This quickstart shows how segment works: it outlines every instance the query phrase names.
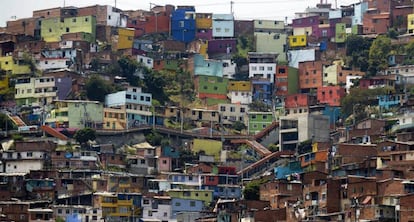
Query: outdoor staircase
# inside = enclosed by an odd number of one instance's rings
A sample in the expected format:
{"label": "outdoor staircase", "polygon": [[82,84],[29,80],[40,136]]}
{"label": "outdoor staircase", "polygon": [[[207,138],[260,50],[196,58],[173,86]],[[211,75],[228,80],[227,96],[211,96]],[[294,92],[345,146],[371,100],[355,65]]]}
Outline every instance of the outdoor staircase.
{"label": "outdoor staircase", "polygon": [[18,127],[26,126],[25,122],[18,116],[16,115],[10,115],[8,114],[9,119],[12,120],[13,123]]}

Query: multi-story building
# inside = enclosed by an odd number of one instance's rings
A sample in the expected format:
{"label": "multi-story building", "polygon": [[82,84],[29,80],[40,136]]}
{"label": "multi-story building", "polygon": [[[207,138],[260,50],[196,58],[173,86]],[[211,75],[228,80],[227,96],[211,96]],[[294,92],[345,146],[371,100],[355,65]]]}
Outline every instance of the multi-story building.
{"label": "multi-story building", "polygon": [[203,201],[204,206],[208,206],[213,200],[213,191],[211,190],[182,189],[172,189],[167,191],[168,195],[172,198],[188,199],[193,200],[198,200]]}
{"label": "multi-story building", "polygon": [[281,180],[277,180],[275,181],[263,184],[260,187],[260,200],[269,201],[272,209],[283,208],[287,202],[293,203],[302,196],[302,184],[298,181],[292,181],[292,182]]}
{"label": "multi-story building", "polygon": [[300,113],[302,114],[291,115],[284,117],[280,117],[280,136],[279,140],[281,145],[281,150],[295,150],[298,144],[304,141],[312,139],[312,141],[321,142],[328,142],[330,138],[329,137],[329,133],[330,129],[329,124],[329,117],[322,115],[315,115],[307,113]]}
{"label": "multi-story building", "polygon": [[169,221],[173,218],[172,211],[172,204],[171,197],[167,196],[143,196],[141,205],[142,207],[142,221],[155,220]]}
{"label": "multi-story building", "polygon": [[278,61],[286,61],[287,43],[287,38],[288,34],[286,28],[285,30],[285,25],[284,21],[266,20],[254,20],[254,28],[255,52],[261,52],[265,53],[269,52],[278,53]]}
{"label": "multi-story building", "polygon": [[52,103],[53,101],[57,99],[57,89],[54,77],[27,77],[25,78],[19,78],[16,80],[15,89],[16,89],[15,94],[16,103],[20,105],[39,105],[41,106]]}
{"label": "multi-story building", "polygon": [[261,79],[266,79],[270,81],[272,83],[274,83],[274,81],[276,70],[276,66],[278,55],[277,53],[263,53],[249,52],[248,54],[249,68],[249,76],[250,78]]}
{"label": "multi-story building", "polygon": [[154,147],[147,143],[139,143],[141,144],[136,144],[129,147],[136,150],[136,155],[131,155],[127,156],[129,167],[130,172],[138,174],[145,174],[143,175],[151,174],[155,173],[156,169],[156,164],[155,147]]}
{"label": "multi-story building", "polygon": [[227,99],[227,90],[228,82],[229,80],[221,77],[209,76],[203,75],[201,75],[196,77],[196,87],[199,99],[206,101],[207,104],[212,105],[209,101],[210,99],[213,104],[214,102],[215,101],[222,101]]}
{"label": "multi-story building", "polygon": [[213,13],[212,16],[212,37],[215,38],[233,38],[234,36],[234,18],[233,14],[217,14]]}
{"label": "multi-story building", "polygon": [[213,35],[212,24],[212,13],[196,13],[196,29],[197,27],[196,37],[199,39],[203,39],[208,40],[212,39]]}
{"label": "multi-story building", "polygon": [[225,125],[230,125],[236,121],[245,122],[244,118],[246,117],[246,113],[250,111],[248,105],[236,104],[219,104],[218,107],[221,118],[221,123]]}
{"label": "multi-story building", "polygon": [[196,18],[195,7],[191,6],[180,6],[176,8],[176,10],[172,12],[171,19],[171,33],[174,40],[179,41],[186,43],[188,43],[194,40],[196,32]]}
{"label": "multi-story building", "polygon": [[60,41],[63,34],[70,33],[83,33],[87,38],[88,42],[95,42],[96,32],[96,17],[90,15],[88,16],[83,16],[64,18],[63,17],[59,18],[55,17],[55,18],[46,19],[42,20],[41,31],[41,36],[44,41],[49,42],[56,42]]}
{"label": "multi-story building", "polygon": [[311,61],[307,62],[303,62],[299,63],[299,87],[301,92],[310,92],[313,90],[315,90],[323,85],[323,74],[322,76],[323,68],[323,62],[321,61]]}
{"label": "multi-story building", "polygon": [[151,112],[152,102],[152,94],[142,92],[142,89],[138,87],[130,87],[126,90],[106,95],[105,101],[104,118],[104,129],[126,129],[137,126],[142,125],[150,124],[152,121],[153,112]]}
{"label": "multi-story building", "polygon": [[139,10],[135,11],[130,11],[126,12],[128,15],[128,22],[127,26],[131,28],[135,28],[135,36],[137,37],[141,36],[145,34],[158,33],[166,33],[170,31],[170,25],[171,27],[170,21],[171,15],[174,10],[174,6],[172,5],[158,6],[158,5],[151,8],[151,11],[143,11]]}
{"label": "multi-story building", "polygon": [[245,125],[246,125],[248,129],[248,133],[253,135],[261,131],[271,124],[272,124],[273,120],[274,120],[273,113],[271,112],[255,112],[251,111],[246,113],[247,117],[245,119]]}
{"label": "multi-story building", "polygon": [[52,104],[53,108],[48,115],[45,121],[45,123],[52,127],[56,128],[65,127],[81,129],[85,127],[98,128],[102,128],[103,120],[103,105],[96,101],[69,100],[55,100]]}
{"label": "multi-story building", "polygon": [[[97,192],[93,194],[93,208],[97,208],[102,209],[102,217],[106,221],[136,221],[136,219],[140,217],[141,213],[141,198],[142,198],[141,194],[129,193],[123,193],[101,192]],[[97,219],[101,220],[100,218]]]}
{"label": "multi-story building", "polygon": [[5,55],[7,56],[0,56],[0,68],[13,75],[30,74],[32,73],[32,70],[31,70],[29,65],[24,63],[24,61],[20,59],[13,58],[13,56],[9,55]]}
{"label": "multi-story building", "polygon": [[44,166],[47,165],[50,160],[50,156],[49,153],[54,149],[56,145],[50,141],[46,142],[42,141],[32,141],[30,142],[15,142],[15,150],[9,150],[2,153],[2,172],[11,173],[28,173],[32,170],[38,170],[43,169]]}
{"label": "multi-story building", "polygon": [[339,86],[324,86],[317,89],[317,99],[319,104],[327,104],[330,106],[340,106],[341,99],[344,97],[345,97],[346,91],[345,93],[345,89]]}
{"label": "multi-story building", "polygon": [[[291,67],[283,65],[279,65],[276,67],[275,86],[275,95],[281,97],[291,94],[294,94],[298,92],[298,69]],[[279,101],[282,102],[284,101]]]}
{"label": "multi-story building", "polygon": [[228,87],[227,88],[231,102],[231,103],[250,104],[252,101],[252,85],[250,81],[229,81]]}

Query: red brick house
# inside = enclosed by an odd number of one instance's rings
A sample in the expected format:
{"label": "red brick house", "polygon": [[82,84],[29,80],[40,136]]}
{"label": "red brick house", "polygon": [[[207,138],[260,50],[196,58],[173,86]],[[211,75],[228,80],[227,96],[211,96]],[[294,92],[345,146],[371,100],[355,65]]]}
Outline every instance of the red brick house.
{"label": "red brick house", "polygon": [[296,202],[298,198],[302,197],[302,184],[299,182],[292,182],[281,180],[274,181],[260,185],[260,200],[266,201],[270,201],[270,205],[272,209],[284,208],[286,202]]}
{"label": "red brick house", "polygon": [[317,88],[317,99],[319,104],[327,104],[330,106],[340,106],[340,102],[343,97],[345,97],[346,93],[345,88],[344,88],[340,86],[324,86]]}

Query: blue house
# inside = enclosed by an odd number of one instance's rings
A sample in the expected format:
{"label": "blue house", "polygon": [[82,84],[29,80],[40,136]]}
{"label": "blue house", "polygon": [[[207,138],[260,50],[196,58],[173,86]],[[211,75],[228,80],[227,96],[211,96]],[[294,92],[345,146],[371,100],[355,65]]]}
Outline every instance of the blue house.
{"label": "blue house", "polygon": [[323,111],[323,115],[328,116],[329,116],[329,122],[330,126],[334,126],[332,127],[333,129],[335,125],[334,125],[341,117],[341,107],[337,107],[331,106],[326,105]]}
{"label": "blue house", "polygon": [[254,79],[253,81],[252,79],[253,97],[253,101],[258,101],[263,102],[269,105],[273,104],[272,103],[273,85],[269,80],[261,79]]}
{"label": "blue house", "polygon": [[213,193],[215,199],[216,198],[231,199],[235,198],[236,199],[240,199],[241,197],[242,191],[240,186],[238,185],[219,185],[218,184],[217,189],[215,189]]}
{"label": "blue house", "polygon": [[183,42],[188,43],[194,40],[195,39],[196,31],[196,22],[195,17],[196,19],[195,7],[193,6],[178,6],[176,10],[172,13],[171,18],[171,32],[173,39],[179,41]]}
{"label": "blue house", "polygon": [[395,106],[399,106],[403,97],[403,95],[381,95],[377,97],[378,99],[378,105],[380,109],[388,109],[391,107]]}
{"label": "blue house", "polygon": [[201,212],[204,206],[204,204],[202,200],[188,199],[184,199],[172,197],[172,203],[171,201],[172,209],[172,217],[173,219],[176,218],[177,214],[181,212]]}
{"label": "blue house", "polygon": [[298,161],[288,162],[287,166],[284,166],[276,167],[274,170],[276,178],[277,179],[286,179],[290,176],[302,173],[303,171],[303,169],[301,167],[301,163]]}
{"label": "blue house", "polygon": [[203,58],[205,57],[199,54],[195,54],[197,55],[194,55],[194,75],[203,75],[210,76],[223,77],[223,63],[222,61],[214,60],[207,60]]}

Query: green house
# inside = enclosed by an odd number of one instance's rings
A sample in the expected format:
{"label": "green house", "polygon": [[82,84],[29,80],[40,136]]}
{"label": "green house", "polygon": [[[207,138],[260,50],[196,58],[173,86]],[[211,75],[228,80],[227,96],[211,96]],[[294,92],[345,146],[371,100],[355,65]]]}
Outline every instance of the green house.
{"label": "green house", "polygon": [[210,76],[209,76],[202,75],[198,76],[196,85],[197,85],[198,98],[204,100],[208,102],[208,105],[213,105],[221,103],[226,103],[227,101],[227,93],[228,79],[220,77]]}
{"label": "green house", "polygon": [[345,23],[337,23],[335,27],[335,42],[338,43],[344,43],[346,39],[346,27]]}
{"label": "green house", "polygon": [[273,113],[271,112],[251,112],[247,113],[248,116],[247,121],[248,121],[246,125],[248,126],[248,133],[253,135],[258,133],[264,129],[268,126],[272,124],[273,120]]}

